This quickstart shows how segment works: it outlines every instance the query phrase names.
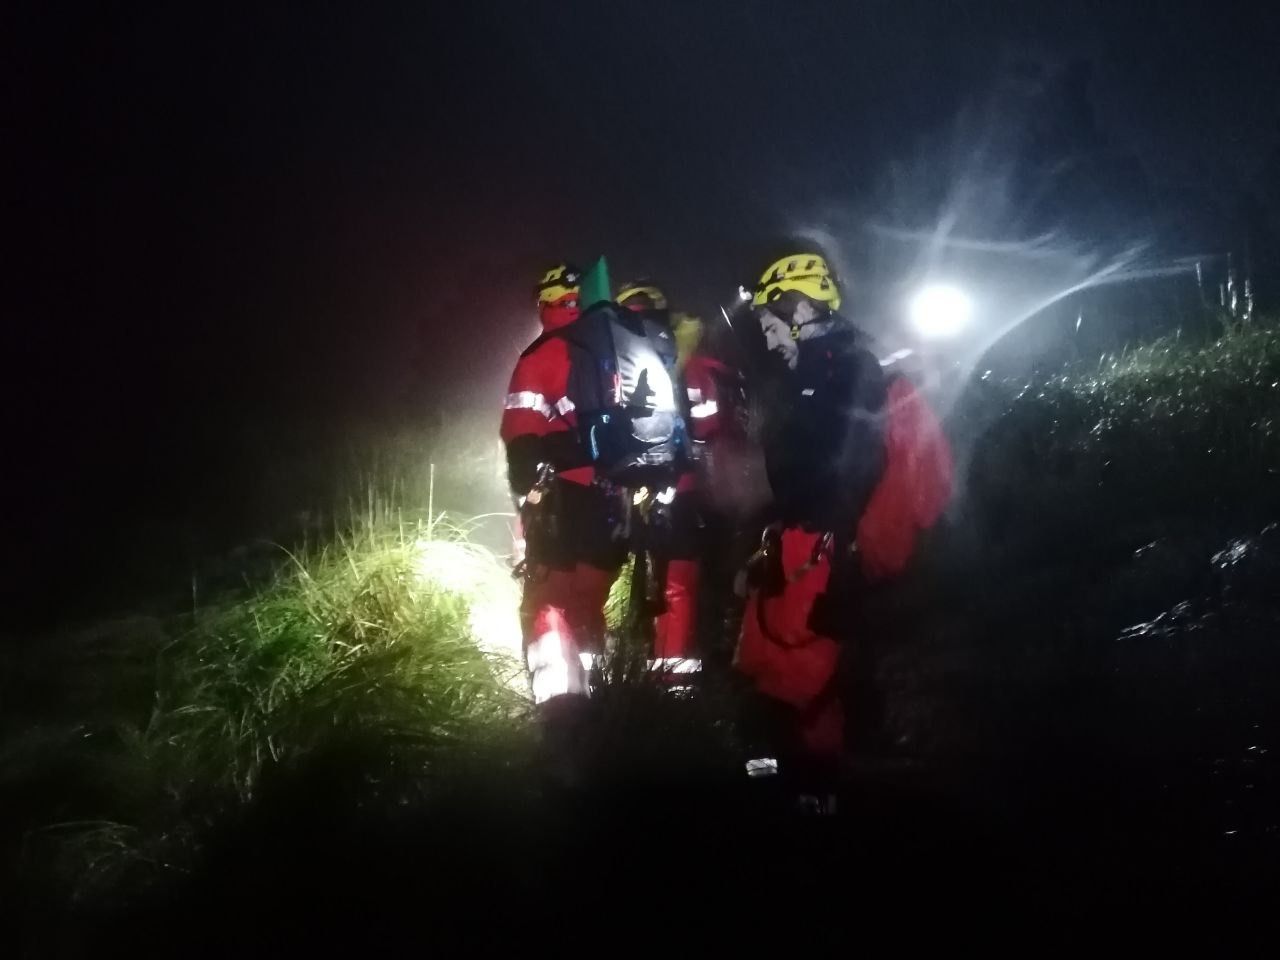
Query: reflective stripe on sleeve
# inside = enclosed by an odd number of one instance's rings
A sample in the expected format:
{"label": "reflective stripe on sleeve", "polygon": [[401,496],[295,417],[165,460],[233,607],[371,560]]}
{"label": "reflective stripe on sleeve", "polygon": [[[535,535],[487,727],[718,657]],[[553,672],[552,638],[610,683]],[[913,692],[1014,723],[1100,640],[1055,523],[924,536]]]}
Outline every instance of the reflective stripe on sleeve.
{"label": "reflective stripe on sleeve", "polygon": [[507,394],[504,406],[505,410],[518,410],[523,409],[534,410],[542,414],[548,419],[552,418],[553,409],[542,394],[531,391],[521,391]]}
{"label": "reflective stripe on sleeve", "polygon": [[718,414],[718,403],[714,400],[708,400],[701,403],[695,404],[691,409],[691,415],[693,419],[704,419]]}
{"label": "reflective stripe on sleeve", "polygon": [[549,420],[556,414],[564,416],[573,411],[576,407],[568,397],[562,397],[553,404],[549,403],[543,394],[532,391],[521,391],[507,394],[504,406],[506,410],[516,410],[521,409],[536,410]]}

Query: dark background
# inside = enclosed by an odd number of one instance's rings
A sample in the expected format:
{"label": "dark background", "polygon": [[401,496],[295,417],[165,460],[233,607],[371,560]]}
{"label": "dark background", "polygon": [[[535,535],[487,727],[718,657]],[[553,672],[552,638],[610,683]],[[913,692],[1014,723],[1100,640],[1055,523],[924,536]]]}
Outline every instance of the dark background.
{"label": "dark background", "polygon": [[1280,17],[1271,5],[975,2],[612,4],[481,3],[449,5],[18,4],[3,15],[7,281],[3,284],[6,479],[10,484],[5,580],[11,609],[43,622],[66,614],[68,575],[90,582],[180,528],[220,527],[229,539],[256,532],[237,508],[261,486],[268,459],[379,425],[486,423],[496,428],[498,399],[516,352],[535,330],[530,286],[547,261],[608,253],[616,273],[658,276],[680,304],[708,312],[759,273],[761,252],[783,235],[814,231],[829,242],[858,291],[891,280],[870,269],[888,228],[912,233],[947,222],[961,235],[1008,242],[1037,237],[1105,252],[1143,241],[1157,258],[1234,254],[1254,271],[1263,300],[1274,299],[1280,180]]}

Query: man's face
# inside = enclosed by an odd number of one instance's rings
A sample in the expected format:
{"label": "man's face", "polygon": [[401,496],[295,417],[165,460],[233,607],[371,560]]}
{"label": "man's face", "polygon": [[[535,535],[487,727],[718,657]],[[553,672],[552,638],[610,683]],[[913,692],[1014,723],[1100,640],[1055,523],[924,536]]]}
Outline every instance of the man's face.
{"label": "man's face", "polygon": [[550,331],[569,324],[576,320],[580,313],[578,294],[574,292],[566,295],[555,301],[539,304],[539,312],[541,321],[545,330]]}
{"label": "man's face", "polygon": [[790,369],[794,370],[797,366],[799,350],[798,344],[791,336],[790,325],[766,308],[761,308],[756,313],[769,351],[781,357]]}

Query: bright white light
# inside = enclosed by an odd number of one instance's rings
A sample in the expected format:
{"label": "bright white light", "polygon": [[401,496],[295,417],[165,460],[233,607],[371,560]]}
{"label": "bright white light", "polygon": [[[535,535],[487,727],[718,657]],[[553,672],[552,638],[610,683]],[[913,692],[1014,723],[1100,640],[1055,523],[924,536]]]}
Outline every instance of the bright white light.
{"label": "bright white light", "polygon": [[912,325],[920,335],[930,338],[943,338],[953,336],[968,326],[972,312],[972,303],[964,292],[955,287],[944,285],[931,285],[918,292],[910,302],[909,315]]}
{"label": "bright white light", "polygon": [[[423,537],[412,544],[418,582],[456,594],[467,602],[472,635],[483,652],[517,665],[522,659],[522,634],[519,616],[520,587],[512,578],[508,569],[495,557],[481,547],[461,541]],[[524,670],[511,671],[509,681],[513,689],[525,690]]]}

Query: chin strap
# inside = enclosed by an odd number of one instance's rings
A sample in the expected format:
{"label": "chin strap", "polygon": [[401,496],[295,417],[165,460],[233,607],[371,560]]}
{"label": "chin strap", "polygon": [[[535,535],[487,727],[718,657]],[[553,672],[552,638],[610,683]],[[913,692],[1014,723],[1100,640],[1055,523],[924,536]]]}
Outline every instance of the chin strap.
{"label": "chin strap", "polygon": [[834,325],[834,321],[828,318],[815,319],[803,324],[798,324],[793,321],[790,326],[790,336],[793,341],[799,341],[802,337],[802,331],[813,331],[809,333],[805,333],[803,338],[807,339],[812,336],[819,336],[829,331]]}

